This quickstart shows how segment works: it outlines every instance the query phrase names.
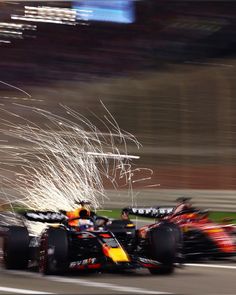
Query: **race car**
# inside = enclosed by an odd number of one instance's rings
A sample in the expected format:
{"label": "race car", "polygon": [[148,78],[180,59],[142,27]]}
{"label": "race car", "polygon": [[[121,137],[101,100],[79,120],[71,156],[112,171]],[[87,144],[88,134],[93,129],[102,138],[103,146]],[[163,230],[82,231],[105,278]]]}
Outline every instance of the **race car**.
{"label": "race car", "polygon": [[[168,221],[161,221],[158,227],[149,230],[145,240],[140,237],[133,223],[128,220],[110,220],[101,216],[81,216],[70,218],[63,212],[52,212],[28,211],[23,215],[27,220],[47,223],[46,228],[38,235],[29,234],[29,229],[25,226],[8,226],[4,235],[3,252],[5,267],[8,269],[24,269],[32,267],[36,267],[42,273],[46,275],[57,274],[63,274],[70,270],[82,270],[127,269],[143,267],[149,269],[151,274],[168,274],[172,273],[177,262],[182,241],[176,238],[176,233],[173,232],[173,227],[176,232],[182,233],[176,225]],[[82,222],[83,228],[79,225],[75,225],[74,221],[81,221],[81,217],[84,221]],[[84,227],[86,223],[87,218],[87,227]]]}
{"label": "race car", "polygon": [[133,207],[125,208],[122,210],[128,214],[155,218],[159,221],[143,227],[139,229],[139,235],[144,238],[147,238],[148,233],[159,226],[160,221],[167,221],[179,226],[181,229],[183,237],[183,256],[185,260],[194,259],[210,259],[236,256],[236,226],[231,223],[215,223],[209,219],[207,211],[192,207],[189,203],[189,198],[183,198],[179,204],[175,207],[162,206],[152,207]]}

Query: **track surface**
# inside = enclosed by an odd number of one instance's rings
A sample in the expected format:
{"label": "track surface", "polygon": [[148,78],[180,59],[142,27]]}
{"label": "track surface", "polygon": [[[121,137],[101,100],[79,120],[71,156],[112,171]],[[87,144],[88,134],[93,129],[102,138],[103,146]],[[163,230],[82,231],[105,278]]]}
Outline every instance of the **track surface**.
{"label": "track surface", "polygon": [[74,294],[167,294],[189,294],[193,295],[197,294],[212,295],[235,295],[236,284],[235,280],[236,276],[236,261],[227,261],[218,263],[187,265],[182,269],[177,269],[174,275],[168,276],[151,276],[147,270],[137,270],[133,272],[115,273],[100,273],[77,275],[79,274],[73,274],[66,276],[43,276],[37,273],[25,271],[10,271],[0,268],[0,294],[20,293],[27,294],[37,293]]}

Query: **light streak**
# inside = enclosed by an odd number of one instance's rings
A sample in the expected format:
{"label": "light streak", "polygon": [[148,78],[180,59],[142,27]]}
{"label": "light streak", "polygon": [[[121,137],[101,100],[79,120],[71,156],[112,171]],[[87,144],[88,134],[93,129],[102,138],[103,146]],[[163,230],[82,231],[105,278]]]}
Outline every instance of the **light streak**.
{"label": "light streak", "polygon": [[[23,39],[25,31],[31,30],[32,31],[36,31],[37,27],[38,26],[32,25],[21,24],[6,22],[0,22],[0,36],[2,36],[2,38],[7,38],[5,37],[19,39]],[[11,43],[10,40],[1,40],[0,42],[3,43]]]}
{"label": "light streak", "polygon": [[8,40],[0,40],[0,43],[4,43],[9,44],[12,42]]}
{"label": "light streak", "polygon": [[88,152],[88,154],[96,156],[100,156],[98,157],[103,156],[101,157],[106,156],[108,158],[115,158],[117,157],[131,159],[138,159],[141,157],[137,156],[130,155],[124,154],[120,154],[116,155],[118,154],[108,153],[100,153]]}
{"label": "light streak", "polygon": [[0,27],[11,29],[18,29],[25,30],[27,29],[32,30],[36,30],[37,27],[33,25],[20,24],[12,23],[0,22]]}
{"label": "light streak", "polygon": [[22,35],[22,32],[9,30],[1,30],[0,28],[0,35],[1,33],[5,34],[20,35]]}
{"label": "light streak", "polygon": [[77,13],[76,10],[68,8],[62,8],[43,6],[34,7],[29,6],[25,6],[24,16],[18,15],[11,15],[11,19],[16,20],[22,20],[32,22],[39,22],[48,23],[61,24],[72,25],[76,25],[76,17]]}
{"label": "light streak", "polygon": [[31,98],[31,95],[22,89],[11,84],[3,81],[0,81],[0,83],[9,87],[12,88],[16,89],[16,90],[21,92],[27,95],[27,97]]}
{"label": "light streak", "polygon": [[48,19],[38,16],[26,16],[28,17],[22,16],[13,15],[12,14],[11,19],[15,20],[19,20],[33,22],[40,22],[47,23],[62,24],[71,25],[75,25],[77,24],[73,22],[69,20],[70,21],[66,21],[59,19],[53,18],[55,19]]}

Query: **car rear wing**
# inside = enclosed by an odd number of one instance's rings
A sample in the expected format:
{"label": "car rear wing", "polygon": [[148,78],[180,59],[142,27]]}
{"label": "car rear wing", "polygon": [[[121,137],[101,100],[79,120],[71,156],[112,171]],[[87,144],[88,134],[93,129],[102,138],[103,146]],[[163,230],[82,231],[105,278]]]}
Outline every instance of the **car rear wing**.
{"label": "car rear wing", "polygon": [[128,207],[123,209],[122,212],[123,213],[139,216],[155,218],[160,218],[169,215],[174,211],[172,210],[176,207],[168,207],[164,206],[162,207]]}
{"label": "car rear wing", "polygon": [[27,220],[40,222],[53,223],[59,223],[64,221],[68,219],[68,217],[64,214],[60,212],[46,211],[27,211],[22,214]]}

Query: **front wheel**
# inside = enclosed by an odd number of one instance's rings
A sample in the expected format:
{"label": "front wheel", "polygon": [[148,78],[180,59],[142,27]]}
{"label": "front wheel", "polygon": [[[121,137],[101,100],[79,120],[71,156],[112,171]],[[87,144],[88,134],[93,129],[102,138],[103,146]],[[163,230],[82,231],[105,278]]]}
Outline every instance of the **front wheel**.
{"label": "front wheel", "polygon": [[159,226],[150,230],[149,235],[149,250],[151,254],[151,258],[162,263],[156,268],[149,268],[150,274],[169,274],[173,273],[174,269],[174,265],[175,264],[180,242],[177,238],[176,231],[176,226],[174,230],[173,227],[168,224],[160,224]]}
{"label": "front wheel", "polygon": [[4,237],[3,244],[3,254],[5,267],[8,269],[26,269],[28,265],[29,253],[29,234],[27,228],[18,226],[10,226],[8,229],[6,236]]}
{"label": "front wheel", "polygon": [[40,272],[46,275],[50,275],[61,274],[65,273],[68,269],[68,239],[67,234],[65,230],[60,228],[49,228],[44,234],[41,240],[40,251],[40,255],[39,268]]}

